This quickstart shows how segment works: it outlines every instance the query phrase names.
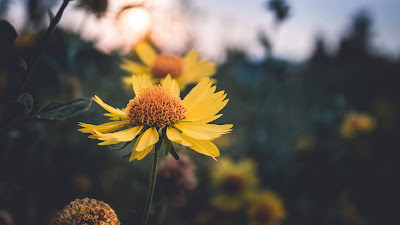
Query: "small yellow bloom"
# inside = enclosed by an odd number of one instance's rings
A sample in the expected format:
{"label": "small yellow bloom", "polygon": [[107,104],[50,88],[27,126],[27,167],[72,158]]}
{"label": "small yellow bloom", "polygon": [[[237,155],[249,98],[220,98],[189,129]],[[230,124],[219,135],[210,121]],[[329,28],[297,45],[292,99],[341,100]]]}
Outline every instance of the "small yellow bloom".
{"label": "small yellow bloom", "polygon": [[256,189],[258,185],[259,181],[256,175],[256,168],[255,164],[251,159],[243,160],[237,163],[233,162],[229,159],[224,158],[219,161],[215,168],[213,168],[211,175],[213,185],[217,188],[217,193],[211,200],[212,205],[218,209],[222,211],[229,212],[235,212],[243,208],[246,203]]}
{"label": "small yellow bloom", "polygon": [[279,196],[274,193],[270,191],[264,191],[253,196],[253,201],[250,207],[249,213],[250,221],[250,225],[280,225],[286,217],[286,212],[283,205],[282,201]]}
{"label": "small yellow bloom", "polygon": [[373,118],[369,115],[361,113],[349,112],[346,116],[341,126],[340,132],[344,138],[354,138],[358,133],[365,132],[370,132],[375,128],[376,122],[375,124],[375,119]]}
{"label": "small yellow bloom", "polygon": [[[208,77],[214,75],[216,70],[216,65],[206,60],[200,60],[198,51],[192,50],[183,57],[170,54],[157,54],[148,42],[142,42],[136,45],[135,50],[138,56],[143,63],[143,64],[134,62],[126,59],[121,65],[121,69],[122,69],[133,74],[150,74],[154,82],[158,82],[163,79],[168,75],[169,75],[178,82],[179,86],[183,89],[189,84],[198,82],[205,77]],[[122,80],[126,85],[131,85],[132,81],[130,76],[122,78]]]}
{"label": "small yellow bloom", "polygon": [[117,109],[103,102],[99,97],[95,96],[93,99],[108,112],[103,115],[108,116],[112,122],[99,125],[95,125],[80,123],[81,128],[80,131],[86,133],[90,133],[90,138],[97,139],[103,141],[98,145],[111,145],[123,142],[129,142],[137,138],[135,145],[128,161],[135,159],[141,160],[152,150],[154,144],[160,141],[160,137],[159,133],[164,133],[166,138],[172,141],[192,149],[200,153],[214,158],[220,155],[219,150],[211,141],[219,137],[223,134],[230,132],[233,125],[229,124],[225,125],[208,124],[223,115],[221,114],[216,114],[226,106],[228,100],[224,91],[215,92],[217,86],[212,86],[212,82],[206,77],[190,91],[182,101],[180,97],[180,90],[177,82],[168,76],[162,81],[162,85],[153,85],[150,79],[147,75],[132,75],[132,81],[133,87],[136,97],[129,101],[125,109]]}

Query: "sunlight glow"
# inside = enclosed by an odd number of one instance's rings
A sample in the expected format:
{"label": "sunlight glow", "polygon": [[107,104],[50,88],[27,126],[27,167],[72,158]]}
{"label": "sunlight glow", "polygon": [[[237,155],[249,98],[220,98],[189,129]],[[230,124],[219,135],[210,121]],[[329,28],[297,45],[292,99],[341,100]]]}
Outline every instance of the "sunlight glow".
{"label": "sunlight glow", "polygon": [[137,42],[142,39],[145,38],[150,31],[152,23],[151,15],[146,9],[137,7],[129,8],[124,10],[118,15],[117,22],[120,29],[121,33],[124,37],[126,39],[130,42]]}

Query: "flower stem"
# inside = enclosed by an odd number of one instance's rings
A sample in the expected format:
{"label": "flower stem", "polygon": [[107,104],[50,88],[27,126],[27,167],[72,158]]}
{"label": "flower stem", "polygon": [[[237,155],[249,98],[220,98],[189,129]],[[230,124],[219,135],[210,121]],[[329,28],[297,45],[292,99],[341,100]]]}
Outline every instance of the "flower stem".
{"label": "flower stem", "polygon": [[146,225],[147,223],[148,218],[150,210],[154,192],[156,180],[156,175],[158,163],[159,152],[160,146],[161,148],[162,139],[156,144],[155,149],[155,151],[153,161],[151,175],[147,198],[143,216],[142,218],[141,225]]}
{"label": "flower stem", "polygon": [[33,67],[39,58],[41,54],[52,34],[55,28],[61,19],[63,13],[68,4],[71,0],[63,0],[63,2],[56,15],[50,22],[50,24],[45,33],[43,38],[41,40],[36,48],[36,53],[32,58],[30,62],[28,63],[27,70],[25,71],[23,83],[19,93],[19,95],[23,93],[25,90],[28,81],[31,75],[31,74]]}

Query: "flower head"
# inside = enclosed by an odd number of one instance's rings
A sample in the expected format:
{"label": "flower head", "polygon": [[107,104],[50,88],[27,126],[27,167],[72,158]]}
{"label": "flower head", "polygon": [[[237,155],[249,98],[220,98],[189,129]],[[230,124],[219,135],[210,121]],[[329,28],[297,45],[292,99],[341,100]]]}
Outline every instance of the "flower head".
{"label": "flower head", "polygon": [[172,141],[192,149],[200,153],[214,158],[220,156],[219,149],[210,141],[219,137],[223,134],[230,132],[233,125],[229,124],[225,125],[208,124],[219,118],[221,114],[216,115],[219,111],[225,107],[228,101],[223,90],[215,93],[216,87],[212,85],[208,78],[205,78],[191,90],[183,100],[180,97],[180,90],[177,82],[168,76],[163,80],[161,85],[153,85],[150,79],[147,75],[141,75],[137,76],[133,75],[132,78],[133,88],[136,95],[127,105],[125,109],[117,109],[103,102],[99,97],[95,96],[93,100],[109,112],[103,115],[110,117],[111,122],[99,125],[95,125],[80,123],[81,128],[80,131],[86,133],[90,133],[90,138],[97,139],[103,141],[98,145],[109,145],[132,141],[137,138],[136,142],[129,160],[137,159],[139,160],[143,158],[152,150],[153,146],[160,141]]}
{"label": "flower head", "polygon": [[372,131],[375,127],[375,120],[369,115],[361,113],[351,112],[346,115],[345,119],[342,124],[340,130],[341,133],[344,138],[353,138],[358,134],[364,132],[368,132]]}
{"label": "flower head", "polygon": [[166,196],[175,197],[179,199],[184,197],[186,193],[193,190],[197,185],[197,181],[195,173],[195,167],[193,163],[187,155],[181,155],[180,160],[176,160],[171,156],[169,156],[162,162],[160,164],[157,171],[157,180],[159,184],[161,189],[165,194]]}
{"label": "flower head", "polygon": [[[133,74],[141,74],[143,73],[150,74],[154,81],[158,82],[158,81],[163,79],[168,75],[169,75],[176,80],[181,88],[184,89],[189,84],[199,82],[202,78],[211,76],[215,74],[215,64],[208,61],[208,60],[199,60],[199,53],[192,49],[186,56],[182,57],[176,55],[163,53],[158,55],[148,42],[142,42],[136,45],[135,50],[138,56],[144,64],[137,63],[126,59],[121,65],[122,69]],[[130,85],[131,83],[131,77],[129,76],[123,78],[123,82]]]}
{"label": "flower head", "polygon": [[251,160],[245,160],[235,163],[229,159],[224,158],[220,160],[216,166],[212,170],[211,176],[213,185],[214,185],[218,193],[212,199],[212,205],[218,209],[222,211],[229,212],[234,212],[239,210],[244,207],[245,204],[251,196],[251,195],[256,189],[259,181],[256,175],[256,170],[255,163]]}
{"label": "flower head", "polygon": [[282,200],[274,193],[270,191],[264,191],[253,196],[254,199],[250,208],[249,213],[250,221],[250,225],[279,225],[286,217],[286,212],[283,206]]}
{"label": "flower head", "polygon": [[104,225],[108,224],[113,225],[119,225],[120,223],[113,209],[107,204],[102,201],[100,201],[93,199],[86,198],[84,199],[77,199],[73,201],[68,205],[58,212],[57,216],[53,224],[57,225],[74,224],[85,224]]}

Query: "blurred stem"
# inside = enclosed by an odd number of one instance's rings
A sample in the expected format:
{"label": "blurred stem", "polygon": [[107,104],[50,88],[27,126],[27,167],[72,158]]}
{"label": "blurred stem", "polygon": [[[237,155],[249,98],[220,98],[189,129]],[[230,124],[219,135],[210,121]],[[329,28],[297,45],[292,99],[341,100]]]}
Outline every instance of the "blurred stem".
{"label": "blurred stem", "polygon": [[143,216],[142,218],[141,225],[146,225],[147,223],[148,218],[150,210],[154,192],[155,188],[156,179],[156,175],[158,163],[159,152],[162,142],[163,139],[161,137],[158,143],[157,143],[155,147],[155,151],[153,161],[151,174],[150,183],[148,191],[146,203]]}
{"label": "blurred stem", "polygon": [[36,48],[35,54],[33,56],[27,67],[27,71],[26,69],[22,87],[21,87],[19,95],[20,95],[25,91],[26,85],[31,75],[31,74],[33,67],[39,58],[41,54],[52,34],[56,26],[59,22],[66,7],[71,0],[63,0],[63,2],[55,17],[50,21],[50,24],[46,31],[46,32],[44,36],[41,40]]}

